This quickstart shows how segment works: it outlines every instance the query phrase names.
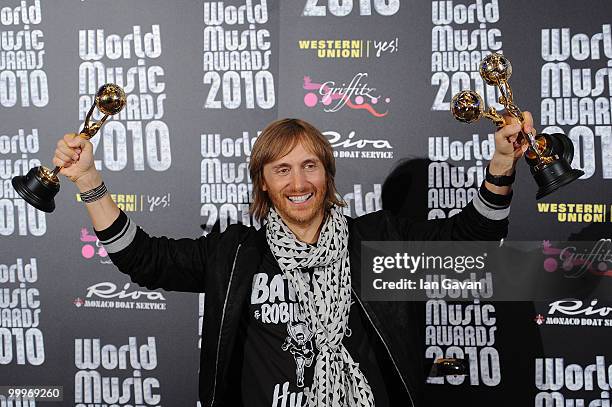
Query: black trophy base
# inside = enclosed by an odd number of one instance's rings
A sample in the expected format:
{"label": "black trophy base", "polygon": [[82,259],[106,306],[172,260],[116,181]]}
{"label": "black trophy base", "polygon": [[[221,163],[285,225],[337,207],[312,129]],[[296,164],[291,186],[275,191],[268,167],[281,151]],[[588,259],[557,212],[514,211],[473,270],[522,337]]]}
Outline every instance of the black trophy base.
{"label": "black trophy base", "polygon": [[[439,359],[433,362],[431,368],[427,374],[428,377],[442,377],[454,375],[464,375],[468,374],[468,363],[465,359],[453,358],[447,358],[445,359]],[[431,359],[427,359],[428,362],[433,360]]]}
{"label": "black trophy base", "polygon": [[546,166],[540,170],[534,171],[533,175],[539,187],[535,198],[538,200],[546,196],[555,191],[559,188],[572,182],[584,175],[583,171],[577,169],[573,169],[566,160],[560,159]]}
{"label": "black trophy base", "polygon": [[60,189],[59,183],[51,183],[43,181],[38,175],[40,167],[34,167],[24,176],[17,176],[12,179],[12,185],[15,190],[27,203],[40,210],[49,213],[54,211],[55,207],[54,197]]}

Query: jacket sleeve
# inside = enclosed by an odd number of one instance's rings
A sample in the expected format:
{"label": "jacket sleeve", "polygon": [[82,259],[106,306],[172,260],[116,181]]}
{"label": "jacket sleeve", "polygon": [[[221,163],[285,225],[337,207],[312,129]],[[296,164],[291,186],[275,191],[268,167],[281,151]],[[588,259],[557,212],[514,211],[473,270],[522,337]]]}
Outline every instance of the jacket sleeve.
{"label": "jacket sleeve", "polygon": [[120,271],[130,276],[132,281],[149,289],[162,288],[166,290],[175,291],[204,292],[204,271],[207,259],[219,239],[219,233],[212,233],[207,236],[196,239],[175,239],[164,237],[151,237],[131,220],[122,210],[119,216],[111,226],[101,231],[95,231],[96,235],[105,248],[110,258]]}
{"label": "jacket sleeve", "polygon": [[[382,219],[378,219],[384,229],[387,240],[469,240],[492,241],[499,240],[507,236],[508,228],[508,218],[512,193],[505,195],[496,194],[486,189],[483,182],[478,194],[463,208],[461,212],[449,218],[424,221],[417,220],[407,217],[395,215],[388,211],[383,211]],[[376,220],[366,220],[364,227]],[[380,227],[381,225],[375,226],[373,223],[372,227]]]}

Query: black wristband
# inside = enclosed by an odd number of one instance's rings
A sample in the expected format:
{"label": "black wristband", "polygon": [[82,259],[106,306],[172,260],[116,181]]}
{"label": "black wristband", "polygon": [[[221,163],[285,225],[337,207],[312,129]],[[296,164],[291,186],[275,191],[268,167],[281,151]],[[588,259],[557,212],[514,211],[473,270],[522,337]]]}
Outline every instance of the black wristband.
{"label": "black wristband", "polygon": [[485,176],[486,181],[494,185],[499,186],[509,186],[514,182],[515,178],[516,170],[513,170],[513,174],[509,176],[501,175],[494,175],[490,174],[489,170],[489,166],[487,164]]}
{"label": "black wristband", "polygon": [[98,200],[102,198],[107,193],[107,189],[103,181],[102,184],[99,186],[90,190],[80,193],[81,200],[86,203],[90,203]]}

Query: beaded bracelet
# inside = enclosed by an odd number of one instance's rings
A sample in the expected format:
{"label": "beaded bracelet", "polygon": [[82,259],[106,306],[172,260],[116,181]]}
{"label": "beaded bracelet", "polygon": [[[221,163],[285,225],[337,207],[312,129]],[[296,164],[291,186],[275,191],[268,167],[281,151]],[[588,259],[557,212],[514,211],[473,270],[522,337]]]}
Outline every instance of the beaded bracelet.
{"label": "beaded bracelet", "polygon": [[101,182],[103,183],[99,186],[90,190],[80,193],[81,200],[86,203],[90,203],[100,199],[108,192],[104,182]]}

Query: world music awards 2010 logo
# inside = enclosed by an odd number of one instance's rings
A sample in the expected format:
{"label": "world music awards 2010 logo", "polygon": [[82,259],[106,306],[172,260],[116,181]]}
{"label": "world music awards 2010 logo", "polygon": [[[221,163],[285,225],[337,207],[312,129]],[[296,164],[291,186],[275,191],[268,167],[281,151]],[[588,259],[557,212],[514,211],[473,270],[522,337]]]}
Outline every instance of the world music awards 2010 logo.
{"label": "world music awards 2010 logo", "polygon": [[378,92],[376,88],[370,87],[367,81],[368,73],[356,73],[349,83],[344,82],[339,84],[334,81],[316,82],[312,80],[308,75],[303,78],[303,88],[306,93],[303,100],[305,105],[310,108],[314,108],[319,105],[323,105],[323,111],[329,113],[334,113],[346,108],[354,110],[362,110],[377,118],[382,118],[387,116],[388,112],[388,106],[391,101],[391,97],[386,97]]}

